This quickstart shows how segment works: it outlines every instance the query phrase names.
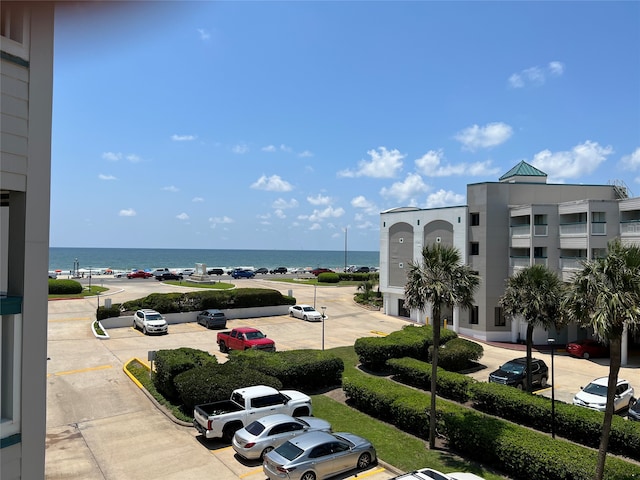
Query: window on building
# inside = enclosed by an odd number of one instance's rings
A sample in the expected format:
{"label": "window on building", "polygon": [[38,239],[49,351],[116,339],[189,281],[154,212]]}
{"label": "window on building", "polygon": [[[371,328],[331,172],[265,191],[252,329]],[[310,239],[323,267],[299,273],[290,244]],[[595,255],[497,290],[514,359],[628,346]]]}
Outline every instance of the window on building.
{"label": "window on building", "polygon": [[10,39],[18,43],[23,43],[23,37],[24,33],[23,29],[24,23],[24,14],[22,8],[22,6],[14,3],[10,5],[4,4],[1,5],[0,29],[0,35]]}
{"label": "window on building", "polygon": [[477,242],[471,242],[470,245],[470,255],[479,255],[479,243]]}
{"label": "window on building", "polygon": [[472,306],[470,310],[470,316],[469,323],[475,325],[479,324],[479,307],[477,306]]}
{"label": "window on building", "polygon": [[606,212],[592,212],[591,214],[591,218],[593,223],[605,223],[606,221]]}
{"label": "window on building", "polygon": [[503,309],[502,307],[495,307],[494,314],[494,321],[495,326],[506,326],[506,320]]}
{"label": "window on building", "polygon": [[480,224],[480,214],[476,212],[477,213],[471,213],[470,216],[470,225],[473,226],[479,226]]}

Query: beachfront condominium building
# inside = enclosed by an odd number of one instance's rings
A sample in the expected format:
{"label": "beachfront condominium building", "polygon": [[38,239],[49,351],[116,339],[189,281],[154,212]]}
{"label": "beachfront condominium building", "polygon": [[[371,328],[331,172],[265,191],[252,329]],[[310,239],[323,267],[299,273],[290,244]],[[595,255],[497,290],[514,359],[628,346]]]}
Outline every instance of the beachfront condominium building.
{"label": "beachfront condominium building", "polygon": [[[463,335],[485,341],[516,342],[526,339],[526,324],[522,318],[506,318],[499,303],[509,276],[530,265],[545,264],[566,282],[581,267],[582,261],[605,256],[608,242],[616,237],[626,244],[640,244],[640,198],[629,198],[627,188],[618,184],[597,185],[549,184],[545,173],[524,162],[520,162],[497,181],[467,185],[467,204],[463,206],[429,209],[407,207],[388,210],[380,214],[380,290],[383,294],[385,314],[408,317],[419,323],[427,323],[431,316],[429,311],[409,311],[404,304],[404,294],[409,262],[420,261],[423,246],[439,243],[457,248],[464,262],[479,274],[481,280],[471,310],[456,309],[442,312],[443,324]],[[534,330],[534,344],[544,344],[550,336],[563,343],[588,336],[590,332],[572,324],[559,331],[548,332],[541,328]],[[639,340],[627,331],[623,341],[623,359],[625,363],[629,341]]]}
{"label": "beachfront condominium building", "polygon": [[50,193],[54,6],[53,2],[12,2],[3,0],[0,4],[0,115],[0,412],[0,476],[2,480],[44,478],[46,421],[47,296],[48,292],[47,277],[48,265]]}

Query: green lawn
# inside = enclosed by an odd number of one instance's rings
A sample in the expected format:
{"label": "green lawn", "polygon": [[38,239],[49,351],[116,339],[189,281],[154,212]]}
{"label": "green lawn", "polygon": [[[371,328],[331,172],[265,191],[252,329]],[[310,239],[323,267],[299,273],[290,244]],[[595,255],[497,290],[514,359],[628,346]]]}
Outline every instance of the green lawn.
{"label": "green lawn", "polygon": [[95,296],[110,289],[107,288],[93,285],[89,288],[85,287],[81,293],[75,294],[56,294],[48,295],[48,299],[70,299],[88,297]]}
{"label": "green lawn", "polygon": [[195,287],[199,288],[208,289],[224,290],[234,288],[235,284],[221,282],[211,283],[203,283],[191,282],[184,280],[167,280],[163,281],[164,284],[180,286]]}

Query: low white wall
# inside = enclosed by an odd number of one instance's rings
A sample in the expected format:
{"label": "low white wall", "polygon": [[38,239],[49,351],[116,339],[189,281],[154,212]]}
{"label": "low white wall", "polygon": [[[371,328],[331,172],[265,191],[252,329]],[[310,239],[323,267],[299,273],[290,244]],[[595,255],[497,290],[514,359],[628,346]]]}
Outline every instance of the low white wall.
{"label": "low white wall", "polygon": [[[272,316],[287,315],[289,306],[285,305],[280,306],[258,307],[235,309],[222,309],[228,320],[236,319],[253,318]],[[133,316],[128,316],[112,317],[99,321],[104,328],[121,328],[133,325]],[[163,314],[169,324],[173,324],[195,322],[199,312],[186,312],[182,313]]]}

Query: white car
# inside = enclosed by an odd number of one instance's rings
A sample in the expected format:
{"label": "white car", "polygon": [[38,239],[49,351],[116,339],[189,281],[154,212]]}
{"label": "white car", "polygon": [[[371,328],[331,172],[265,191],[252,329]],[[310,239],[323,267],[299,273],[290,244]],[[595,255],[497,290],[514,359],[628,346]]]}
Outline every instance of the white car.
{"label": "white car", "polygon": [[[581,391],[574,395],[573,404],[604,412],[606,407],[608,382],[608,377],[601,377],[594,380],[584,387],[581,387]],[[631,405],[634,394],[634,390],[627,380],[619,379],[617,382],[616,391],[614,399],[614,412],[617,412]]]}
{"label": "white car", "polygon": [[395,477],[390,480],[483,480],[483,478],[471,473],[463,472],[454,472],[446,474],[429,468],[426,468],[418,470]]}
{"label": "white car", "polygon": [[150,309],[142,309],[135,312],[133,322],[133,328],[142,330],[145,335],[153,333],[165,334],[168,333],[168,325],[165,318],[157,311]]}
{"label": "white car", "polygon": [[302,319],[306,321],[322,321],[322,315],[311,306],[302,304],[300,305],[294,305],[289,308],[289,313],[291,317],[296,317]]}

